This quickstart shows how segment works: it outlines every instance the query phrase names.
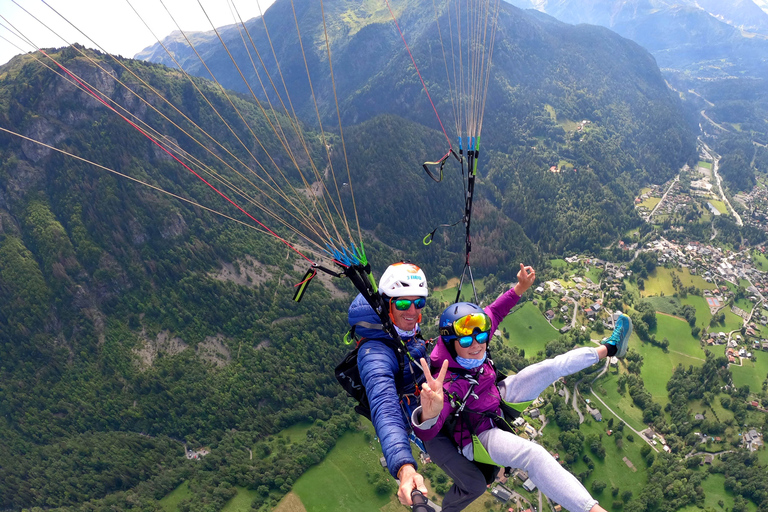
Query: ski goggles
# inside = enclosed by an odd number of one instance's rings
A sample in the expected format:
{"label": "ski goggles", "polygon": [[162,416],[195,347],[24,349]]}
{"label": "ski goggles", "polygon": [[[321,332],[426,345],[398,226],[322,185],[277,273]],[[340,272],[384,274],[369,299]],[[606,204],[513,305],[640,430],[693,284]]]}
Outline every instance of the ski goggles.
{"label": "ski goggles", "polygon": [[459,343],[462,347],[467,348],[475,341],[482,344],[487,343],[490,338],[490,332],[492,325],[490,317],[484,313],[473,313],[460,318],[453,323],[453,330],[458,337]]}
{"label": "ski goggles", "polygon": [[483,344],[487,343],[490,338],[490,331],[485,331],[479,333],[475,335],[470,335],[457,338],[460,346],[463,348],[469,348],[473,343],[473,341],[477,341],[479,344]]}
{"label": "ski goggles", "polygon": [[416,309],[423,309],[426,304],[426,298],[420,297],[412,300],[410,299],[399,298],[397,299],[392,299],[392,303],[397,311],[406,311],[411,308],[412,303]]}

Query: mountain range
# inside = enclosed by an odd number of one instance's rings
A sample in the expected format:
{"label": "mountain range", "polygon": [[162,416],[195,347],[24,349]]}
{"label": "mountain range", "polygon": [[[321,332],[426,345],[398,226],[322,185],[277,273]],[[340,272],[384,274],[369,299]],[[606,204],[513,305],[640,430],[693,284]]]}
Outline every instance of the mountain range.
{"label": "mountain range", "polygon": [[608,0],[583,1],[511,0],[512,4],[525,8],[535,9],[570,23],[585,23],[605,26],[638,43],[653,54],[661,68],[682,72],[692,78],[721,78],[766,77],[765,57],[768,49],[768,14],[751,0],[722,1],[664,0],[644,0],[640,1]]}

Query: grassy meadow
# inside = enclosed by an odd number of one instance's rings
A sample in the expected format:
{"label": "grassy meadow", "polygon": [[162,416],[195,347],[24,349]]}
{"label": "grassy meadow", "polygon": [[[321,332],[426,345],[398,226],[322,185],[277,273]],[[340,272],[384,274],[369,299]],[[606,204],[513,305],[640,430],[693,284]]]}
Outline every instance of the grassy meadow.
{"label": "grassy meadow", "polygon": [[598,283],[600,280],[604,271],[600,267],[592,266],[586,271],[585,276],[591,279],[594,283]]}
{"label": "grassy meadow", "polygon": [[672,284],[672,275],[676,274],[684,286],[694,286],[700,289],[714,289],[716,285],[708,282],[698,275],[691,275],[688,268],[682,268],[682,270],[673,269],[669,269],[662,267],[657,267],[649,276],[645,281],[644,290],[640,290],[641,297],[656,296],[673,296],[676,292]]}
{"label": "grassy meadow", "polygon": [[640,206],[646,207],[649,210],[653,210],[658,204],[661,200],[661,197],[650,197],[640,203]]}
{"label": "grassy meadow", "polygon": [[722,215],[728,215],[729,213],[727,207],[723,201],[715,200],[710,198],[709,203],[713,205],[721,214]]}
{"label": "grassy meadow", "polygon": [[[702,487],[705,493],[705,501],[704,505],[705,509],[720,510],[730,510],[734,504],[734,494],[725,490],[725,479],[724,475],[715,473],[716,474],[709,474],[702,483]],[[699,512],[702,510],[697,507],[692,505],[681,509],[677,512]],[[749,500],[748,505],[749,512],[756,512],[757,506]],[[718,503],[721,499],[724,503],[725,508],[721,508]],[[704,473],[706,471],[702,466],[696,470]]]}
{"label": "grassy meadow", "polygon": [[728,332],[735,330],[739,330],[743,325],[743,319],[739,316],[732,312],[731,313],[730,307],[726,307],[726,308],[722,310],[725,316],[725,320],[724,323],[713,326],[713,330]]}
{"label": "grassy meadow", "polygon": [[188,481],[184,481],[174,490],[159,501],[162,508],[167,512],[175,512],[179,510],[179,504],[185,499],[191,496]]}
{"label": "grassy meadow", "polygon": [[568,263],[563,259],[551,259],[550,262],[552,268],[560,268],[560,269],[564,268],[568,266]]}
{"label": "grassy meadow", "polygon": [[[353,512],[378,510],[394,499],[394,494],[378,495],[368,483],[367,474],[384,471],[379,464],[381,449],[377,442],[367,442],[363,432],[346,433],[322,462],[309,469],[294,483],[293,492],[301,501],[306,509],[315,512],[329,512],[344,511]],[[372,432],[372,425],[365,426]]]}
{"label": "grassy meadow", "polygon": [[698,339],[691,336],[688,324],[683,320],[663,315],[657,315],[657,327],[655,331],[657,339],[661,340],[666,337],[669,341],[668,351],[664,352],[661,348],[643,342],[633,334],[630,340],[630,348],[634,348],[644,358],[641,373],[646,389],[654,396],[654,400],[664,407],[669,401],[666,385],[676,366],[680,364],[686,367],[691,366],[701,366],[705,360],[705,356]]}
{"label": "grassy meadow", "polygon": [[[620,421],[602,406],[603,422],[595,422],[590,419],[581,424],[579,429],[585,437],[594,433],[602,436],[602,443],[606,451],[606,459],[600,460],[585,447],[583,454],[587,454],[595,462],[595,467],[590,476],[584,483],[589,490],[593,481],[600,480],[609,484],[601,494],[593,496],[604,505],[612,501],[611,486],[617,486],[622,491],[631,489],[635,497],[641,492],[646,480],[647,467],[640,454],[641,448],[645,443],[635,434],[633,443],[624,438],[623,447],[619,448],[612,437],[606,435],[607,423],[609,418],[614,417],[614,426]],[[553,423],[549,423],[543,432],[553,442],[559,437],[561,430]],[[571,469],[574,474],[578,474],[587,470],[586,464],[580,459],[571,465]],[[630,470],[624,459],[625,457],[631,462],[636,471]],[[589,398],[590,394],[585,394],[585,398]],[[625,434],[632,431],[625,429]]]}
{"label": "grassy meadow", "polygon": [[221,512],[251,512],[251,505],[253,501],[257,496],[257,491],[247,489],[243,487],[236,487],[237,491],[237,495],[230,499],[222,509]]}
{"label": "grassy meadow", "polygon": [[696,325],[702,328],[708,327],[712,317],[709,307],[704,297],[689,295],[688,297],[680,300],[681,304],[686,305],[693,305],[696,309]]}
{"label": "grassy meadow", "polygon": [[763,254],[759,251],[755,250],[756,251],[752,251],[752,261],[755,265],[759,269],[764,272],[768,271],[768,258]]}
{"label": "grassy meadow", "polygon": [[748,359],[742,358],[742,366],[730,365],[730,369],[733,377],[734,384],[739,387],[747,384],[752,392],[760,392],[763,383],[768,375],[768,352],[760,350],[752,351],[757,361],[753,362]]}
{"label": "grassy meadow", "polygon": [[[440,300],[441,304],[445,307],[455,302],[459,282],[459,278],[451,278],[445,286],[431,290],[432,296]],[[472,286],[468,276],[466,276],[462,286],[461,299],[465,301],[475,302]],[[475,279],[475,287],[479,295],[485,290],[484,278]]]}
{"label": "grassy meadow", "polygon": [[513,310],[500,325],[499,329],[505,329],[509,335],[509,340],[505,342],[525,351],[526,357],[530,357],[543,350],[548,342],[555,339],[559,336],[558,331],[551,326],[536,306],[528,301]]}
{"label": "grassy meadow", "polygon": [[665,313],[671,315],[675,315],[679,314],[679,310],[685,305],[692,305],[696,310],[696,325],[703,329],[709,326],[712,316],[705,298],[700,296],[689,295],[685,298],[681,299],[671,296],[652,296],[644,299],[652,304],[655,310],[660,313]]}

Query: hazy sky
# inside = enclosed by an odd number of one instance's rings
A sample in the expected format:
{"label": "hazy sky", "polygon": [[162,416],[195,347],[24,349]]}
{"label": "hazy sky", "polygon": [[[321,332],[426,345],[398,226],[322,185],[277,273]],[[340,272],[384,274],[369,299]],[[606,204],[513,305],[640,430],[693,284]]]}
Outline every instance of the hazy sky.
{"label": "hazy sky", "polygon": [[[139,0],[45,0],[48,5],[40,0],[0,0],[0,64],[4,64],[15,55],[35,50],[11,32],[13,27],[41,48],[58,47],[77,42],[87,47],[97,47],[52,10],[49,5],[108,52],[126,57],[132,57],[141,50],[153,44],[157,41],[132,9],[131,4],[161,40],[177,28],[163,5],[167,8],[184,31],[208,31],[211,26],[204,13],[201,4],[216,27],[235,23],[230,6],[234,4],[244,21],[259,15],[259,5],[256,0],[182,0]],[[258,0],[263,11],[275,0]],[[57,36],[40,23],[47,25],[62,37]],[[39,22],[24,11],[22,7],[38,18]]]}

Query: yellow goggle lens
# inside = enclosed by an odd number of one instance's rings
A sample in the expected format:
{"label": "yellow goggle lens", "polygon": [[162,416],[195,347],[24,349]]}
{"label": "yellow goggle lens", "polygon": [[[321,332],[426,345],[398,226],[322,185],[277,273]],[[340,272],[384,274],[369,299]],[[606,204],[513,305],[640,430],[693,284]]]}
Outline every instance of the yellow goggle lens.
{"label": "yellow goggle lens", "polygon": [[457,335],[462,336],[471,335],[477,328],[481,331],[489,331],[491,328],[491,320],[489,316],[483,313],[472,313],[474,314],[467,315],[459,319],[454,322],[454,330]]}

